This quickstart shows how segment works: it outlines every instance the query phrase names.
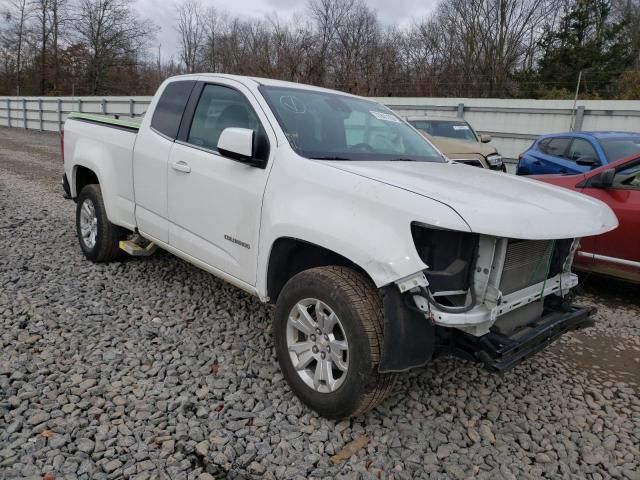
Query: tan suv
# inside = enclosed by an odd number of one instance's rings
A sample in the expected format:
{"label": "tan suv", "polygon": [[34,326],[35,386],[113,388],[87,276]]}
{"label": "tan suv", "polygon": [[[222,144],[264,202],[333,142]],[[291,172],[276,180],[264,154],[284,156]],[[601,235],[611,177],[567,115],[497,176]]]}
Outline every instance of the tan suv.
{"label": "tan suv", "polygon": [[450,159],[460,163],[495,170],[507,171],[502,158],[493,146],[487,145],[491,140],[490,135],[478,135],[468,123],[462,119],[451,117],[419,116],[410,116],[405,119],[428,139],[444,154]]}

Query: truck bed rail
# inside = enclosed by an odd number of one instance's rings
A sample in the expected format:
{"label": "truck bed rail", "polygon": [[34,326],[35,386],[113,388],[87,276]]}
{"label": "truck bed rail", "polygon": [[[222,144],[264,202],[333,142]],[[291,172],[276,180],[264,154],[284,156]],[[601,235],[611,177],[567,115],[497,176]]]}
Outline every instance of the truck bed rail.
{"label": "truck bed rail", "polygon": [[130,120],[122,120],[118,118],[112,118],[107,116],[75,112],[71,112],[68,117],[68,119],[90,122],[121,129],[137,133],[140,127],[138,122]]}

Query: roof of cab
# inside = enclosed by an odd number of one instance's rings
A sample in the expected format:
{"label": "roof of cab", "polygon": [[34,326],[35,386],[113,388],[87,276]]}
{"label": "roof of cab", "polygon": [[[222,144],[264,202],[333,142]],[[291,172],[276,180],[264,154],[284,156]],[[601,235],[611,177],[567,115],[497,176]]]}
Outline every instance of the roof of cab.
{"label": "roof of cab", "polygon": [[[199,73],[195,74],[188,74],[171,77],[172,79],[183,78],[205,77],[216,78],[224,78],[237,81],[248,86],[251,82],[255,85],[262,85],[287,88],[292,88],[317,91],[343,95],[358,98],[363,98],[353,94],[336,90],[305,84],[274,79],[219,73]],[[373,100],[367,99],[368,100],[377,103]]]}

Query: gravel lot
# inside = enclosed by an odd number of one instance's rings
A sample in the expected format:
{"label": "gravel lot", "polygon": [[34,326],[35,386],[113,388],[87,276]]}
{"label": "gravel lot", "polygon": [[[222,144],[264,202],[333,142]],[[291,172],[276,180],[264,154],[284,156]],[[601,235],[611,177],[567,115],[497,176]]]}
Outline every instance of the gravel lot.
{"label": "gravel lot", "polygon": [[98,266],[84,260],[73,231],[74,204],[61,198],[57,135],[0,128],[0,478],[40,478],[49,472],[61,479],[137,478],[206,479],[217,478],[461,478],[640,478],[640,291],[635,287],[590,278],[578,301],[599,306],[597,328],[568,335],[550,349],[504,375],[489,374],[474,365],[455,359],[442,359],[402,377],[393,394],[381,407],[360,418],[337,423],[320,418],[300,404],[288,389],[276,365],[270,330],[271,310],[239,290],[167,254]]}

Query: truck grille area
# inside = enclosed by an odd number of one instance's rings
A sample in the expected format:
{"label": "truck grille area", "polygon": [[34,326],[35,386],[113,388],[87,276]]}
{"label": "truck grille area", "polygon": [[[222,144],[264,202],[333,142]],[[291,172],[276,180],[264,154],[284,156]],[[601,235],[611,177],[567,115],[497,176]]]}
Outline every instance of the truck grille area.
{"label": "truck grille area", "polygon": [[509,240],[500,285],[500,289],[503,294],[506,295],[543,281],[546,277],[549,270],[550,263],[550,259],[553,253],[553,248],[554,242],[550,240],[515,240]]}

